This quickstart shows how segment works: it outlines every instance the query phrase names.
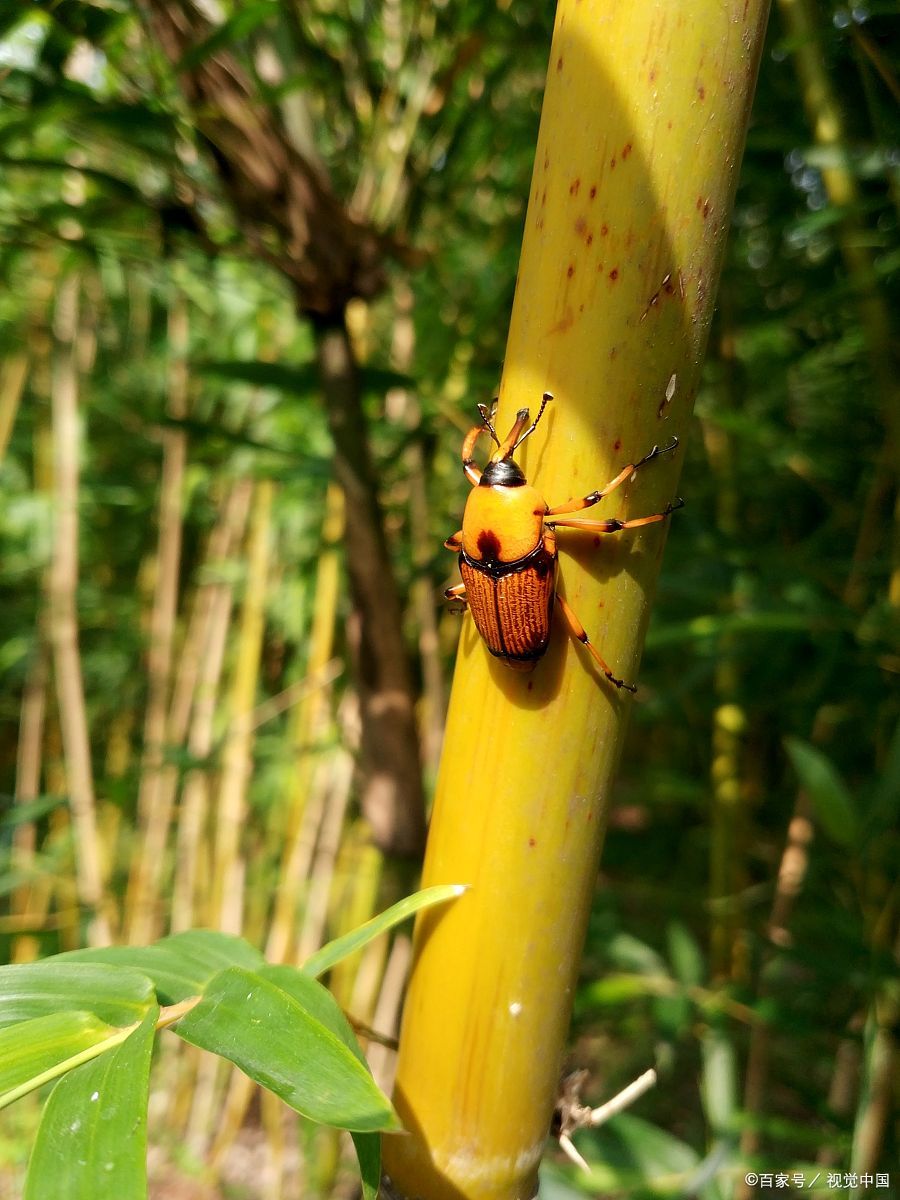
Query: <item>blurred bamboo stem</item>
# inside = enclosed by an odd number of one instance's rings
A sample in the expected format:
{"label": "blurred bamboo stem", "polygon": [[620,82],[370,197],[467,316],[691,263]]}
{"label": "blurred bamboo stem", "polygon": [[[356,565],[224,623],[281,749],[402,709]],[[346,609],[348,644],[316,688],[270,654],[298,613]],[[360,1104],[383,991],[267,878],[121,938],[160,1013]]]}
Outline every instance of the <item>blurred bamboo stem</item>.
{"label": "blurred bamboo stem", "polygon": [[[159,889],[167,861],[166,854],[174,801],[173,789],[166,786],[165,749],[177,612],[183,524],[182,497],[188,440],[182,428],[163,428],[160,433],[162,462],[159,497],[155,587],[150,622],[147,668],[147,696],[143,740],[144,747],[138,801],[139,844],[134,857],[126,902],[128,919],[127,940],[134,944],[148,943],[160,930]],[[185,297],[176,290],[168,311],[168,414],[177,421],[187,416],[189,379],[187,361],[189,334],[188,306]]]}
{"label": "blurred bamboo stem", "polygon": [[[879,285],[862,217],[863,202],[848,152],[847,123],[839,96],[828,73],[820,37],[820,15],[810,0],[778,0],[778,7],[793,48],[793,54],[807,116],[816,143],[828,150],[828,159],[821,169],[823,182],[831,204],[842,213],[837,236],[848,277],[857,300],[873,381],[879,398],[885,429],[885,447],[875,466],[863,510],[867,518],[860,524],[853,556],[854,567],[845,595],[851,607],[862,608],[869,590],[865,572],[881,536],[883,505],[877,499],[897,487],[900,456],[900,401],[893,326],[890,310]],[[890,595],[900,597],[900,518],[895,522]]]}
{"label": "blurred bamboo stem", "polygon": [[[747,717],[740,703],[740,679],[734,657],[734,637],[724,634],[717,649],[714,682],[717,705],[713,714],[711,768],[710,897],[715,902],[736,894],[740,888],[741,845],[742,759]],[[740,498],[737,491],[733,441],[729,433],[715,420],[700,420],[704,446],[715,485],[716,527],[725,546],[735,547],[739,538]],[[745,973],[738,955],[739,913],[734,907],[713,903],[710,943],[710,968],[713,979],[735,979]],[[738,406],[734,339],[727,327],[718,341],[718,365],[723,375],[716,389],[718,412],[730,413]],[[740,610],[739,584],[733,568],[730,588],[722,602],[729,613]],[[728,305],[720,303],[722,325],[728,321]]]}
{"label": "blurred bamboo stem", "polygon": [[3,363],[0,369],[0,463],[4,459],[14,426],[29,369],[29,360],[26,353],[20,352],[9,356]]}
{"label": "blurred bamboo stem", "polygon": [[[214,578],[201,578],[197,586],[182,651],[169,722],[170,742],[181,745],[186,734],[189,757],[202,765],[190,768],[183,783],[176,840],[176,864],[173,891],[171,926],[173,933],[187,929],[197,922],[198,881],[203,873],[201,863],[211,856],[204,853],[204,829],[208,810],[209,768],[206,762],[212,752],[215,716],[233,604],[233,584]],[[252,496],[252,481],[241,480],[230,487],[219,519],[210,536],[204,569],[213,574],[243,539]],[[171,766],[166,784],[174,790],[178,779],[177,768]],[[203,921],[212,919],[206,908],[199,915]]]}
{"label": "blurred bamboo stem", "polygon": [[220,784],[216,807],[216,829],[213,870],[212,909],[220,929],[237,934],[241,933],[243,904],[243,863],[239,855],[240,835],[245,823],[247,789],[251,771],[254,740],[251,719],[255,703],[265,622],[265,607],[270,559],[271,515],[275,485],[267,479],[256,482],[247,547],[247,572],[238,638],[237,655],[229,703],[229,727],[223,752]]}
{"label": "blurred bamboo stem", "polygon": [[[314,812],[310,792],[317,755],[314,744],[323,736],[329,715],[330,690],[316,689],[305,696],[295,710],[291,739],[296,757],[296,765],[287,802],[282,856],[265,955],[270,961],[285,962],[295,936],[298,901],[309,872],[321,811]],[[321,546],[318,559],[306,672],[308,678],[318,677],[332,658],[340,576],[339,543],[344,524],[344,496],[339,486],[332,481],[327,488]]]}
{"label": "blurred bamboo stem", "polygon": [[[405,453],[408,490],[409,536],[413,562],[413,578],[411,586],[411,608],[415,615],[422,676],[422,695],[419,704],[419,723],[423,765],[426,780],[429,785],[437,773],[446,715],[446,692],[438,632],[437,606],[428,566],[434,551],[429,527],[426,468],[421,440],[413,440]],[[395,314],[392,338],[392,358],[398,370],[409,373],[414,359],[415,329],[412,310],[413,294],[409,286],[398,286],[395,290]],[[421,427],[421,409],[416,395],[407,389],[396,388],[388,395],[386,407],[393,418],[410,431]]]}
{"label": "blurred bamboo stem", "polygon": [[102,877],[91,753],[79,648],[77,614],[79,449],[78,378],[76,360],[79,278],[73,273],[60,280],[57,297],[54,324],[56,344],[52,388],[52,410],[56,514],[49,582],[49,630],[64,752],[70,812],[72,816],[78,897],[87,915],[87,938],[90,945],[105,945],[111,940]]}
{"label": "blurred bamboo stem", "polygon": [[[504,433],[520,407],[535,408],[545,390],[556,397],[522,464],[551,504],[594,490],[671,434],[684,436],[705,347],[768,9],[764,2],[701,0],[677,20],[667,4],[621,5],[608,0],[562,0],[558,7],[497,417]],[[467,621],[457,662],[422,884],[469,883],[472,889],[449,909],[416,922],[414,963],[401,1032],[395,1103],[409,1135],[384,1139],[385,1168],[395,1194],[431,1200],[522,1200],[533,1195],[557,1091],[560,1061],[596,878],[597,862],[630,700],[607,686],[560,628],[533,675],[515,672],[492,660]],[[636,537],[608,538],[599,553],[585,535],[560,533],[563,593],[619,675],[635,677],[665,532],[656,524]],[[678,459],[637,477],[603,513],[623,519],[660,511],[674,493]]]}

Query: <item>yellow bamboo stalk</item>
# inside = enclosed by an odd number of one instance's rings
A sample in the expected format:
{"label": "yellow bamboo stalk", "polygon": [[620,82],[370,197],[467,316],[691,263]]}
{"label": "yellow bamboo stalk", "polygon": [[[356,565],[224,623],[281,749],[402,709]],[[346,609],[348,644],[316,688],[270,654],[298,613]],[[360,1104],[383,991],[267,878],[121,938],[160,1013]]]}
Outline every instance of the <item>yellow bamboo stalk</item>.
{"label": "yellow bamboo stalk", "polygon": [[87,937],[91,945],[108,944],[111,934],[105,908],[90,742],[79,648],[77,615],[79,446],[78,379],[76,359],[79,279],[72,273],[59,285],[54,324],[57,346],[53,369],[52,400],[56,516],[49,582],[49,628],[71,816],[73,825],[78,896],[88,915]]}
{"label": "yellow bamboo stalk", "polygon": [[[137,806],[141,837],[133,862],[126,903],[128,941],[137,944],[148,943],[159,930],[160,916],[158,904],[174,798],[165,761],[167,723],[172,677],[182,539],[182,495],[188,443],[183,430],[173,426],[161,431],[162,463],[160,484],[155,586],[151,613],[147,667],[148,693],[144,722],[143,759]],[[189,328],[187,301],[177,292],[168,313],[168,413],[177,420],[187,415],[189,377],[187,363]]]}
{"label": "yellow bamboo stalk", "polygon": [[219,928],[236,934],[241,932],[244,864],[240,856],[240,837],[246,814],[246,794],[251,769],[254,738],[252,723],[264,631],[265,605],[270,556],[271,512],[274,496],[274,484],[268,479],[256,483],[248,543],[248,564],[230,703],[230,724],[223,753],[221,780],[217,803],[212,906]]}
{"label": "yellow bamboo stalk", "polygon": [[[497,420],[504,434],[519,406],[534,408],[545,390],[557,397],[524,456],[526,471],[553,504],[592,491],[673,433],[683,438],[702,360],[767,14],[765,0],[698,0],[689,11],[660,1],[630,6],[607,0],[561,0],[558,8]],[[583,651],[557,629],[546,657],[531,676],[492,661],[469,625],[462,636],[422,883],[465,882],[472,888],[455,906],[417,922],[415,961],[404,1017],[394,1101],[410,1134],[385,1140],[385,1167],[398,1194],[432,1200],[518,1200],[532,1196],[552,1110],[611,787],[631,699],[609,688]],[[660,526],[594,544],[593,537],[561,531],[563,592],[619,675],[634,678],[664,537]],[[656,512],[673,496],[679,461],[661,461],[623,488],[603,513],[628,518]]]}
{"label": "yellow bamboo stalk", "polygon": [[0,463],[3,459],[11,436],[28,372],[29,360],[26,353],[22,352],[9,356],[0,369]]}
{"label": "yellow bamboo stalk", "polygon": [[[316,755],[309,749],[324,733],[329,714],[329,690],[318,689],[309,693],[297,707],[293,721],[292,740],[298,760],[287,805],[283,850],[274,905],[266,947],[267,959],[274,961],[286,961],[295,933],[298,899],[308,874],[321,812],[312,812],[309,805]],[[327,489],[322,536],[322,546],[318,560],[306,674],[312,678],[324,671],[332,656],[340,574],[339,542],[344,523],[344,496],[338,485],[332,481]]]}
{"label": "yellow bamboo stalk", "polygon": [[[214,578],[200,581],[182,651],[169,722],[169,734],[173,743],[181,745],[186,735],[189,755],[201,761],[211,753],[214,736],[214,721],[233,601],[233,585]],[[198,884],[204,852],[203,832],[208,806],[208,778],[206,769],[191,769],[185,780],[179,810],[171,925],[173,933],[186,930],[195,923]],[[241,480],[230,489],[219,520],[210,537],[205,566],[212,573],[243,537],[252,495],[251,481]],[[174,792],[178,773],[173,767],[166,783]]]}

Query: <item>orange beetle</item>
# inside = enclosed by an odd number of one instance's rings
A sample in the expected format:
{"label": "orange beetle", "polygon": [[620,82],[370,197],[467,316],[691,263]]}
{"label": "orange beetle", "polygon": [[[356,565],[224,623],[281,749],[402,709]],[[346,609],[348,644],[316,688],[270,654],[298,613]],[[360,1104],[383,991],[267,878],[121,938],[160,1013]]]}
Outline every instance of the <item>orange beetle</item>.
{"label": "orange beetle", "polygon": [[[556,590],[557,547],[555,529],[560,526],[607,534],[660,521],[684,503],[678,498],[658,514],[630,520],[588,520],[564,516],[592,506],[623,484],[636,470],[663,454],[674,451],[678,443],[675,437],[663,447],[655,446],[645,457],[626,466],[605,488],[551,509],[512,458],[512,454],[535,429],[552,394],[544,393],[538,416],[529,426],[529,409],[520,409],[508,435],[501,443],[493,426],[494,410],[478,404],[481,422],[469,431],[462,445],[463,469],[473,488],[465,507],[462,529],[444,542],[446,548],[458,552],[461,583],[444,591],[445,598],[459,600],[466,604],[490,653],[516,670],[531,671],[545,652],[549,641],[554,603],[569,633],[585,645],[606,677],[619,688],[635,691],[635,687],[616,677],[589,639],[577,616]],[[474,462],[473,453],[478,438],[487,431],[497,447],[482,472]]]}

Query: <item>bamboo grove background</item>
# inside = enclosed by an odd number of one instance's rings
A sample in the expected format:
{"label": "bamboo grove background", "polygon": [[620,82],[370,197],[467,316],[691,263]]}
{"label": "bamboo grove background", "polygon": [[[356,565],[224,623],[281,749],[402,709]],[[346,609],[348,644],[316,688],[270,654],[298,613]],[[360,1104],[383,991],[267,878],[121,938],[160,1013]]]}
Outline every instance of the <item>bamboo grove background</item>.
{"label": "bamboo grove background", "polygon": [[[62,3],[6,8],[0,33],[0,319],[0,886],[0,954],[9,962],[112,939],[139,942],[198,925],[242,933],[276,960],[294,961],[414,885],[414,859],[369,836],[356,780],[367,711],[349,666],[361,640],[345,577],[345,547],[362,515],[338,487],[316,359],[322,340],[266,231],[249,231],[217,168],[217,142],[187,103],[148,7]],[[896,8],[783,0],[773,11],[705,377],[681,482],[689,505],[674,520],[601,872],[573,1030],[572,1063],[592,1069],[588,1096],[599,1099],[656,1062],[661,1084],[639,1109],[592,1136],[611,1194],[680,1194],[686,1177],[706,1163],[706,1196],[742,1195],[741,1177],[717,1170],[737,1149],[763,1172],[797,1165],[875,1173],[897,1162],[898,891],[900,522],[897,355],[899,56]],[[553,13],[524,2],[331,6],[239,5],[178,64],[187,73],[226,51],[245,67],[259,108],[274,112],[331,179],[349,214],[377,232],[383,277],[346,311],[365,419],[351,432],[371,453],[413,682],[426,797],[434,777],[458,619],[438,603],[454,567],[442,546],[465,502],[457,449],[476,402],[494,395],[511,299]],[[163,1049],[158,1068],[153,1171],[159,1195],[350,1195],[338,1140],[288,1125],[281,1111],[199,1057]],[[394,1033],[410,946],[402,935],[331,977],[332,990],[357,1021]],[[13,1110],[0,1126],[0,1184],[11,1197],[28,1150],[29,1114]],[[548,1196],[579,1189],[574,1174],[551,1162],[544,1177]],[[373,1067],[386,1080],[391,1053],[373,1043]]]}

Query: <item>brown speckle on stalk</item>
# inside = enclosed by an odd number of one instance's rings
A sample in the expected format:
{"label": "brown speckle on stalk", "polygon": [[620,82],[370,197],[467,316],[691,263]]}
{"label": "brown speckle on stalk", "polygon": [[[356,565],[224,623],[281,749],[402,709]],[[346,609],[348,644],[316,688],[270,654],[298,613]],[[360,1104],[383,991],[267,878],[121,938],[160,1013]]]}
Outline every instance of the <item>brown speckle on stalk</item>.
{"label": "brown speckle on stalk", "polygon": [[597,193],[597,189],[596,185],[592,185],[590,189],[589,195],[591,200],[595,198]]}
{"label": "brown speckle on stalk", "polygon": [[630,154],[632,150],[632,143],[628,141],[623,148],[621,154],[623,160],[627,159]]}
{"label": "brown speckle on stalk", "polygon": [[705,100],[706,93],[705,88],[701,83],[697,88],[697,93],[701,102]]}
{"label": "brown speckle on stalk", "polygon": [[574,263],[570,263],[567,269],[567,277],[572,278],[575,272],[575,267]]}
{"label": "brown speckle on stalk", "polygon": [[577,195],[580,188],[580,178],[575,178],[571,184],[569,190],[570,195]]}
{"label": "brown speckle on stalk", "polygon": [[616,165],[616,161],[617,161],[615,156],[613,156],[610,161],[610,167],[611,169],[615,169]]}
{"label": "brown speckle on stalk", "polygon": [[608,226],[605,222],[601,226],[601,236],[605,237],[608,233]]}
{"label": "brown speckle on stalk", "polygon": [[610,270],[609,275],[610,281],[614,282],[618,279],[619,273],[618,267],[614,267],[614,268]]}
{"label": "brown speckle on stalk", "polygon": [[557,61],[556,68],[557,72],[560,72],[563,68],[563,56],[560,56]]}
{"label": "brown speckle on stalk", "polygon": [[586,241],[586,245],[590,246],[593,241],[593,233],[588,233],[585,240]]}

